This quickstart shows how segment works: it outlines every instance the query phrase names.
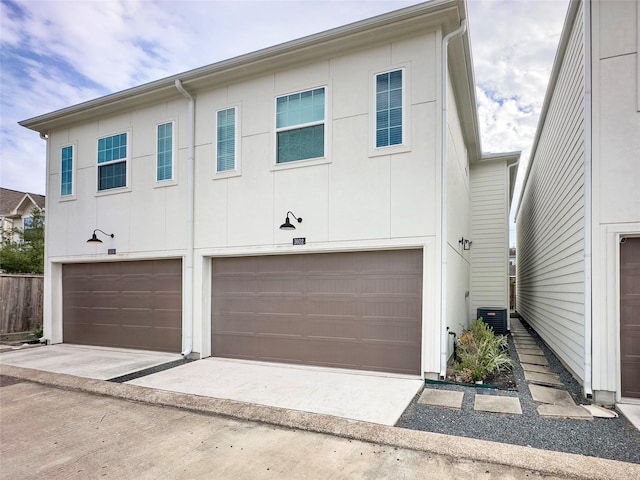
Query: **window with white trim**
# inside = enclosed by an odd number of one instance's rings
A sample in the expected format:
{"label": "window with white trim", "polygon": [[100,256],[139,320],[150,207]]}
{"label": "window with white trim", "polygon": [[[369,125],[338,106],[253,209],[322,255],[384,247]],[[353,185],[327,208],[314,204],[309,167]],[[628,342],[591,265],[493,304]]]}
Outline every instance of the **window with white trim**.
{"label": "window with white trim", "polygon": [[128,133],[118,134],[98,139],[98,191],[102,191],[116,188],[127,187],[127,182],[128,141]]}
{"label": "window with white trim", "polygon": [[237,150],[236,143],[237,121],[237,111],[236,107],[226,109],[217,111],[216,118],[216,172],[224,172],[236,170],[236,156]]}
{"label": "window with white trim", "polygon": [[73,195],[73,146],[69,145],[61,148],[61,174],[60,193],[61,197]]}
{"label": "window with white trim", "polygon": [[174,122],[167,122],[169,123],[158,124],[156,130],[157,139],[156,156],[156,182],[165,181],[173,179],[174,142]]}
{"label": "window with white trim", "polygon": [[376,101],[375,100],[376,110],[375,141],[376,148],[398,145],[404,144],[404,130],[403,125],[404,121],[403,108],[404,97],[403,88],[403,70],[400,69],[389,72],[377,74],[375,79]]}
{"label": "window with white trim", "polygon": [[326,99],[325,87],[315,89],[276,98],[276,163],[283,163],[300,160],[325,157],[325,103]]}

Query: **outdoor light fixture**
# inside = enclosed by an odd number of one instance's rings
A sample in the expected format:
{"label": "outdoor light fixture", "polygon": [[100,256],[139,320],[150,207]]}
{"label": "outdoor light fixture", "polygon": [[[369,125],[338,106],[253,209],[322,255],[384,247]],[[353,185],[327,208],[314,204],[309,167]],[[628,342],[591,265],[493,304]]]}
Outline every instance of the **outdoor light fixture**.
{"label": "outdoor light fixture", "polygon": [[297,217],[290,211],[288,211],[286,216],[285,221],[279,228],[283,230],[294,230],[297,228],[290,222],[289,215],[290,215],[299,223],[303,222],[301,217]]}
{"label": "outdoor light fixture", "polygon": [[94,229],[93,233],[91,238],[87,240],[87,243],[102,243],[102,241],[101,240],[97,238],[96,232],[98,231],[107,236],[109,236],[114,239],[114,234],[108,234],[100,229]]}
{"label": "outdoor light fixture", "polygon": [[467,251],[471,249],[472,241],[463,237],[459,239],[459,245],[460,243],[463,247],[463,250]]}

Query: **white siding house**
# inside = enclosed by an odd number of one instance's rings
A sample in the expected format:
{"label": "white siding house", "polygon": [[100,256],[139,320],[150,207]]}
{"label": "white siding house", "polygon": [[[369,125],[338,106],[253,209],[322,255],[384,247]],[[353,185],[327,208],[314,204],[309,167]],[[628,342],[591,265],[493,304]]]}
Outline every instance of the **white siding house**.
{"label": "white siding house", "polygon": [[472,242],[470,246],[471,258],[471,317],[475,315],[479,308],[486,308],[494,310],[509,310],[509,231],[505,227],[509,220],[509,209],[513,195],[513,188],[520,153],[497,155],[485,155],[481,161],[471,165],[471,219],[471,234]]}
{"label": "white siding house", "polygon": [[533,327],[583,385],[585,393],[600,403],[610,404],[628,397],[640,397],[640,365],[637,361],[640,342],[640,298],[636,252],[640,241],[640,108],[638,101],[638,35],[639,15],[637,2],[571,1],[537,133],[517,213],[517,311]]}
{"label": "white siding house", "polygon": [[[442,375],[451,352],[447,327],[458,329],[469,321],[470,253],[457,240],[471,237],[471,173],[481,157],[465,1],[432,1],[204,67],[24,121],[20,124],[47,136],[49,193],[44,330],[49,341],[177,351],[198,357],[219,356],[393,372],[436,377]],[[506,163],[502,163],[504,183],[493,192],[506,212],[510,188]],[[61,189],[63,178],[74,178],[72,187]],[[86,243],[94,235],[103,243]]]}

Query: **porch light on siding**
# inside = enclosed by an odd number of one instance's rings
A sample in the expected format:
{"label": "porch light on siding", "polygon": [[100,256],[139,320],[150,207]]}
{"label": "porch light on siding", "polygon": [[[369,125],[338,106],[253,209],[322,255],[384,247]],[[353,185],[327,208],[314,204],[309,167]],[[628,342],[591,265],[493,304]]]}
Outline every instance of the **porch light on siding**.
{"label": "porch light on siding", "polygon": [[100,229],[94,229],[93,233],[91,238],[87,240],[87,243],[102,243],[102,241],[98,238],[97,237],[96,232],[98,231],[107,236],[109,236],[114,239],[114,234],[108,234]]}
{"label": "porch light on siding", "polygon": [[460,243],[463,247],[463,250],[467,251],[471,249],[472,241],[463,237],[459,239],[459,245]]}
{"label": "porch light on siding", "polygon": [[290,215],[299,223],[303,222],[301,217],[297,217],[290,211],[288,211],[286,217],[285,216],[285,221],[279,228],[283,230],[294,230],[297,228],[290,222],[289,215]]}

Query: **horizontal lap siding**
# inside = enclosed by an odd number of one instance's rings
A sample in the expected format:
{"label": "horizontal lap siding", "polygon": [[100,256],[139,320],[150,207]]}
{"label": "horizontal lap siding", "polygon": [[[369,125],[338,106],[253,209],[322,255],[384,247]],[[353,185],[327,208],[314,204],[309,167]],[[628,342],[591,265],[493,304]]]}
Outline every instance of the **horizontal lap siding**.
{"label": "horizontal lap siding", "polygon": [[517,310],[580,378],[584,378],[584,136],[584,56],[582,10],[576,17],[571,36],[544,123],[526,184],[517,220]]}
{"label": "horizontal lap siding", "polygon": [[492,163],[473,165],[471,173],[472,210],[471,284],[471,315],[475,316],[478,308],[507,308],[507,283],[508,279],[507,260],[508,245],[506,167],[504,162],[490,162]]}

